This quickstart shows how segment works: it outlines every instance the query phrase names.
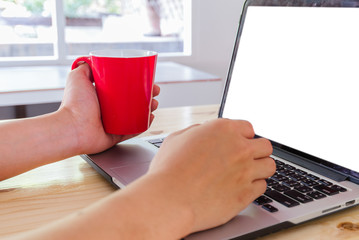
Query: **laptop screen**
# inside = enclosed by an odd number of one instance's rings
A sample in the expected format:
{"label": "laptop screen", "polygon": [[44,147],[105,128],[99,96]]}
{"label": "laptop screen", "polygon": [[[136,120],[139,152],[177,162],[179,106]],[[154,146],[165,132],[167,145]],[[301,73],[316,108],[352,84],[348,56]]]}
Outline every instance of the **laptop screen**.
{"label": "laptop screen", "polygon": [[249,6],[242,27],[241,36],[237,46],[238,50],[233,59],[230,81],[226,86],[227,90],[224,107],[221,111],[224,118],[249,120],[253,124],[256,134],[289,147],[330,162],[350,169],[359,172],[359,17],[359,8],[333,7],[307,7]]}

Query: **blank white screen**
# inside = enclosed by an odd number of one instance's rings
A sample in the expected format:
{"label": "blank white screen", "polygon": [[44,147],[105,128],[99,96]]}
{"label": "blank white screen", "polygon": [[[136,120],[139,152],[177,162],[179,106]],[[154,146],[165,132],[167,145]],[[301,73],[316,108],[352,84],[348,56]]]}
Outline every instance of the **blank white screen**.
{"label": "blank white screen", "polygon": [[358,112],[359,98],[359,9],[355,8],[274,7],[249,7],[247,13],[239,46],[224,110],[223,117],[234,119],[246,119],[252,123],[257,134],[285,145],[359,172],[359,159],[358,155],[359,145],[359,116]]}

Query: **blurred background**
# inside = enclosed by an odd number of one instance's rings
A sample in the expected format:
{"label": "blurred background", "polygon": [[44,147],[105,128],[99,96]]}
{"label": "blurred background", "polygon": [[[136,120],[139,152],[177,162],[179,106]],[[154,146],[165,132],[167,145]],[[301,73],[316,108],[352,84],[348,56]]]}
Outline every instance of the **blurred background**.
{"label": "blurred background", "polygon": [[105,48],[141,48],[163,52],[183,52],[183,34],[184,30],[183,17],[183,0],[63,0],[61,5],[53,0],[0,0],[0,57],[10,57],[53,56],[60,55],[57,51],[56,47],[62,40],[60,35],[64,35],[64,49],[60,48],[61,54],[68,56],[88,54],[90,50]]}
{"label": "blurred background", "polygon": [[76,57],[86,55],[93,50],[113,48],[153,50],[159,52],[156,79],[162,90],[158,99],[161,107],[169,107],[220,104],[223,90],[232,54],[238,25],[244,0],[92,0],[0,0],[0,119],[34,116],[56,110],[61,101],[66,80],[71,64]]}

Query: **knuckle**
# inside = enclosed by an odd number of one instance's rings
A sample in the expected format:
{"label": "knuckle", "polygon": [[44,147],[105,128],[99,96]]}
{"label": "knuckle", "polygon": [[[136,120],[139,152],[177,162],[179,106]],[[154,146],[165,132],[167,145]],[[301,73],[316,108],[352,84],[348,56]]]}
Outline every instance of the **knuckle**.
{"label": "knuckle", "polygon": [[273,159],[269,157],[266,159],[265,160],[262,165],[264,171],[262,172],[264,173],[263,178],[268,178],[274,175],[276,171],[276,165]]}
{"label": "knuckle", "polygon": [[241,152],[242,150],[244,154],[249,157],[249,156],[253,158],[254,152],[256,151],[255,146],[245,139],[244,138],[241,144],[242,145],[241,148]]}
{"label": "knuckle", "polygon": [[267,187],[267,182],[264,180],[260,180],[259,189],[260,193],[262,194],[266,191]]}
{"label": "knuckle", "polygon": [[215,126],[220,127],[225,127],[229,126],[229,123],[230,125],[232,121],[229,119],[224,118],[220,118],[213,121],[213,122]]}
{"label": "knuckle", "polygon": [[244,125],[249,129],[250,129],[254,131],[254,127],[253,127],[252,123],[246,120],[241,120]]}
{"label": "knuckle", "polygon": [[269,168],[271,171],[270,172],[270,176],[272,176],[276,171],[276,166],[275,162],[273,158],[270,158],[269,164],[270,164]]}
{"label": "knuckle", "polygon": [[252,188],[252,193],[255,197],[253,198],[256,198],[264,193],[267,189],[267,182],[263,179],[259,179],[261,180],[257,180],[253,183]]}
{"label": "knuckle", "polygon": [[272,144],[268,139],[264,139],[266,145],[266,149],[267,147],[270,153],[270,155],[273,151],[273,147]]}
{"label": "knuckle", "polygon": [[255,132],[253,126],[249,121],[243,120],[233,120],[224,118],[220,118],[213,121],[213,127],[219,130],[227,132],[238,135],[249,135],[254,138]]}
{"label": "knuckle", "polygon": [[212,133],[215,133],[224,135],[229,136],[226,134],[231,133],[232,126],[231,128],[232,122],[232,121],[228,119],[220,118],[222,119],[217,119],[212,121],[211,123]]}
{"label": "knuckle", "polygon": [[254,154],[255,152],[259,151],[257,143],[252,140],[253,139],[248,139],[244,137],[242,139],[242,143],[243,147],[245,147],[248,152],[249,150],[249,152]]}
{"label": "knuckle", "polygon": [[251,135],[254,136],[255,134],[254,128],[251,122],[250,122],[246,120],[241,120],[242,127],[246,129],[245,130]]}

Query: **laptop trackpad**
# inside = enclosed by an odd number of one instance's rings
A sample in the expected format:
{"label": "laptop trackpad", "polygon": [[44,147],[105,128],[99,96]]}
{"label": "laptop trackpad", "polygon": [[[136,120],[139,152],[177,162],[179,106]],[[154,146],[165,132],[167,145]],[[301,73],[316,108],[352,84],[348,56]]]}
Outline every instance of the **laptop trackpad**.
{"label": "laptop trackpad", "polygon": [[142,162],[134,164],[131,164],[119,167],[113,168],[110,169],[112,173],[116,176],[117,180],[121,182],[123,185],[127,185],[134,181],[146,173],[148,170],[151,162],[149,161],[145,161],[147,162]]}
{"label": "laptop trackpad", "polygon": [[[255,206],[252,204],[227,223],[218,227],[201,232],[198,232],[188,236],[184,239],[189,240],[197,240],[220,239],[230,239],[252,233],[258,230],[268,228],[266,227],[281,223],[277,219],[268,212]],[[248,237],[244,239],[252,239],[256,237]]]}

